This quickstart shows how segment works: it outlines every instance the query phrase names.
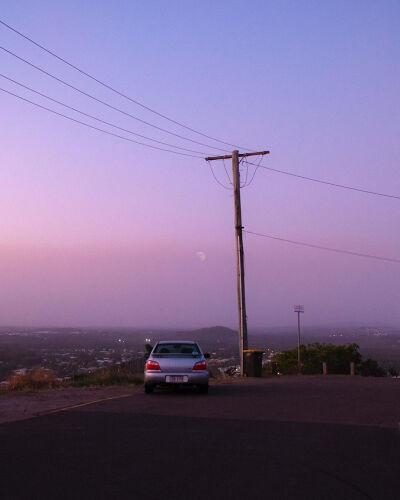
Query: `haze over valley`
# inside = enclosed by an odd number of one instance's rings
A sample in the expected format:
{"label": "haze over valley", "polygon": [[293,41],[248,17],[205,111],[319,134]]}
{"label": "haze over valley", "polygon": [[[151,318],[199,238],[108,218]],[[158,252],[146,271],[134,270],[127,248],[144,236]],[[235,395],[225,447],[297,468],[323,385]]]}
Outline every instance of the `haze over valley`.
{"label": "haze over valley", "polygon": [[[139,329],[37,328],[0,328],[0,378],[4,379],[16,370],[29,369],[38,366],[54,369],[58,377],[70,377],[74,375],[118,365],[143,357],[145,351],[144,346],[148,338],[153,345],[156,340],[169,339],[186,339],[199,341],[203,349],[212,353],[211,364],[216,363],[221,366],[233,365],[237,363],[238,338],[236,331],[226,327],[218,326],[194,330],[158,329]],[[317,327],[303,332],[302,342],[306,344],[315,342],[340,344],[357,343],[363,356],[375,359],[386,369],[393,368],[400,370],[400,329],[368,327]],[[249,332],[249,347],[263,350],[268,356],[281,350],[295,348],[297,340],[297,329],[289,328],[260,329]]]}

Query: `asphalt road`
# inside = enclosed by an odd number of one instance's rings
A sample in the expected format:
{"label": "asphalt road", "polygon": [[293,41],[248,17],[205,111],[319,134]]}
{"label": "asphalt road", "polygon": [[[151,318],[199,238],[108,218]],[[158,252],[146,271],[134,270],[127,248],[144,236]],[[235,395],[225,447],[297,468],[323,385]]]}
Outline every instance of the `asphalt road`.
{"label": "asphalt road", "polygon": [[134,390],[130,396],[54,413],[22,421],[0,424],[1,453],[0,458],[1,483],[0,495],[1,499],[119,499],[278,499],[392,499],[400,497],[400,433],[397,426],[400,419],[400,381],[385,380],[381,381],[328,377],[296,377],[283,380],[256,380],[213,386],[208,396],[195,394],[166,392],[150,395]]}

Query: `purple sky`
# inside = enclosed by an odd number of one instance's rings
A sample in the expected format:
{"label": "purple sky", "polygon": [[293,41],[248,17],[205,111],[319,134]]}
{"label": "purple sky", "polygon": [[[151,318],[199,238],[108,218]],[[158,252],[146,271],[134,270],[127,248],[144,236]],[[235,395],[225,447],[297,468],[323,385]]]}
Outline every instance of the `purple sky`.
{"label": "purple sky", "polygon": [[[400,31],[400,4],[396,1],[201,1],[21,2],[2,0],[0,18],[98,78],[151,107],[212,136],[255,149],[270,149],[271,153],[263,162],[266,166],[400,196]],[[0,258],[0,324],[193,327],[220,324],[237,327],[232,194],[218,186],[203,160],[151,150],[74,124],[0,92],[0,179],[1,235]],[[356,322],[400,325],[400,265],[329,253],[245,235],[249,327],[294,324],[293,303],[305,303],[304,324]],[[325,186],[261,170],[251,185],[242,192],[244,226],[249,230],[346,250],[400,258],[400,202]],[[188,143],[136,122],[87,99],[0,51],[0,72],[57,99],[136,132],[164,141],[216,155],[219,151]],[[74,85],[145,120],[194,139],[221,146],[155,116],[99,86],[0,25],[1,45]],[[96,124],[0,78],[0,87],[87,122]],[[219,180],[227,182],[222,162],[214,165]]]}

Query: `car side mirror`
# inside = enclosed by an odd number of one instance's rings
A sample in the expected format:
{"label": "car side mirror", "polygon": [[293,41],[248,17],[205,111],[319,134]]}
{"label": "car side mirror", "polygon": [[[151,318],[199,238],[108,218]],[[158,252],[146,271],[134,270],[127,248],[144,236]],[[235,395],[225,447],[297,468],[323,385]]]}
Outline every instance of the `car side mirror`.
{"label": "car side mirror", "polygon": [[208,359],[209,358],[211,357],[209,353],[204,353],[204,358]]}

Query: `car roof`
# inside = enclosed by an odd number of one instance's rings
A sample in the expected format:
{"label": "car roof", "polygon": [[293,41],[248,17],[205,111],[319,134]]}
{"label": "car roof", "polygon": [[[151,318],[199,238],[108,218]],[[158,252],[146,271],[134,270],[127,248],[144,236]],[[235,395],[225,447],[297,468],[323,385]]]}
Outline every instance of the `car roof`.
{"label": "car roof", "polygon": [[161,340],[163,341],[159,341],[158,344],[163,344],[180,343],[197,344],[197,342],[192,340]]}

